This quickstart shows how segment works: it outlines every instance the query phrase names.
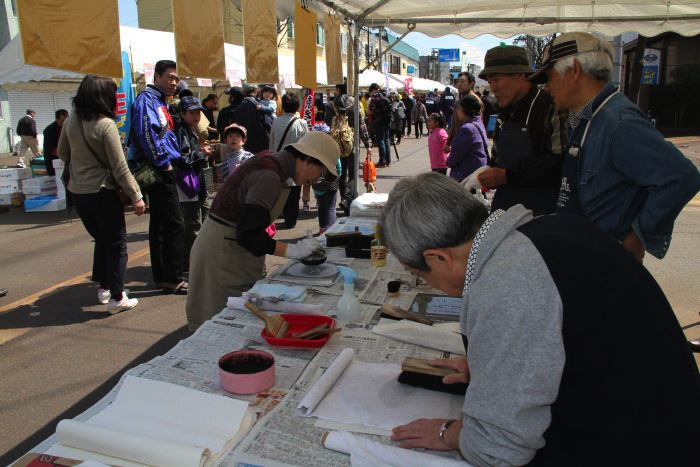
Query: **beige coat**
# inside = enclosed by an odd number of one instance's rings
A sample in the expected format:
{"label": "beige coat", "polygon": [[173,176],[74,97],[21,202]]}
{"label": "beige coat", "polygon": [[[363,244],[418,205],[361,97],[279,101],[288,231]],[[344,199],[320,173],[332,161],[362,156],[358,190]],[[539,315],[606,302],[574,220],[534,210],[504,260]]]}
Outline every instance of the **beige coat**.
{"label": "beige coat", "polygon": [[[65,162],[70,162],[70,178],[67,189],[73,193],[80,194],[98,193],[102,188],[116,189],[110,179],[109,174],[95,158],[86,144],[85,138],[99,158],[107,164],[114,179],[134,203],[143,198],[139,187],[129,170],[116,125],[113,120],[107,117],[102,117],[96,120],[82,121],[74,111],[64,124],[58,144],[58,157]],[[81,135],[80,123],[84,125],[85,140]]]}

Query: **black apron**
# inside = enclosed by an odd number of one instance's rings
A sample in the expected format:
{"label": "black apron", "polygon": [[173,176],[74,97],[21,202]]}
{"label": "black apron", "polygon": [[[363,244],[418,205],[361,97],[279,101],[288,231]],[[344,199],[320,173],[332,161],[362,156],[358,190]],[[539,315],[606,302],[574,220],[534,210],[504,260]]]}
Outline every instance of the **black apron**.
{"label": "black apron", "polygon": [[[554,211],[558,188],[549,186],[527,186],[515,185],[506,183],[496,189],[491,205],[491,212],[500,209],[506,210],[518,203],[533,211],[534,216],[550,213]],[[497,141],[497,157],[496,162],[498,167],[506,169],[514,168],[522,161],[534,157],[534,150],[528,130],[528,126],[531,110],[541,91],[540,89],[532,101],[524,124],[508,122],[502,124]]]}

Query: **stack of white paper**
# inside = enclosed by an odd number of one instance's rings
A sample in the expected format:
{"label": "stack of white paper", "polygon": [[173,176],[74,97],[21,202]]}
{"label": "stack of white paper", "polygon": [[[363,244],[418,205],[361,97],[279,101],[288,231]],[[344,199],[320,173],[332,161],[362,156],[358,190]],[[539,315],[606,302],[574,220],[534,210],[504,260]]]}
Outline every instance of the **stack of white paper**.
{"label": "stack of white paper", "polygon": [[418,345],[459,355],[465,355],[466,353],[461,335],[439,327],[435,327],[407,320],[395,321],[386,320],[373,327],[372,332],[383,336],[392,338],[400,341],[412,343]]}
{"label": "stack of white paper", "polygon": [[253,416],[247,409],[248,403],[219,395],[209,394],[162,382],[127,376],[113,404],[89,419],[85,423],[73,420],[64,420],[59,423],[56,434],[59,442],[46,453],[81,460],[94,460],[108,464],[124,466],[165,465],[177,467],[196,467],[207,466],[233,447],[252,426]]}

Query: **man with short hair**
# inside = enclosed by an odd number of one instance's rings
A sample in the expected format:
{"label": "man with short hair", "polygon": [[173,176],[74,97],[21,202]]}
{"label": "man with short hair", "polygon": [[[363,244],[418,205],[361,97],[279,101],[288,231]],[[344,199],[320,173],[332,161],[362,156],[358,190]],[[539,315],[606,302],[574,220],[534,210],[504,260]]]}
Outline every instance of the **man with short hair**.
{"label": "man with short hair", "polygon": [[[21,166],[28,165],[32,159],[41,155],[38,146],[36,123],[36,112],[31,109],[26,109],[26,115],[19,120],[16,131],[21,138],[18,155],[19,159],[18,164]],[[30,153],[30,157],[25,161],[25,157],[28,150]]]}
{"label": "man with short hair", "polygon": [[184,220],[177,194],[175,166],[180,162],[181,155],[174,129],[173,120],[168,110],[167,98],[174,95],[180,79],[177,74],[176,63],[170,60],[160,60],[155,64],[154,84],[148,84],[145,90],[135,98],[132,108],[132,147],[134,160],[152,164],[158,175],[156,182],[146,188],[150,207],[149,240],[151,267],[156,287],[170,293],[187,294],[187,284],[182,275],[184,247]]}
{"label": "man with short hair", "polygon": [[218,96],[215,94],[208,94],[202,101],[202,105],[204,109],[201,113],[207,119],[208,123],[208,139],[215,139],[217,136],[216,120],[214,116],[214,111],[218,110]]}
{"label": "man with short hair", "polygon": [[380,86],[376,83],[372,83],[369,88],[371,96],[368,106],[368,116],[375,138],[378,147],[379,155],[379,161],[377,165],[378,168],[390,166],[391,160],[391,144],[390,129],[392,118],[391,104],[389,100],[381,91]]}
{"label": "man with short hair", "polygon": [[269,137],[264,125],[264,118],[262,113],[258,110],[259,102],[256,96],[258,91],[257,87],[246,83],[242,88],[243,100],[230,114],[230,121],[246,128],[248,133],[245,149],[255,154],[269,148]]}
{"label": "man with short hair", "polygon": [[[434,172],[400,180],[391,192],[380,221],[389,251],[412,273],[453,297],[462,297],[461,330],[467,357],[432,361],[433,365],[447,367],[458,373],[445,377],[445,383],[469,383],[458,419],[422,419],[394,428],[392,438],[404,447],[458,451],[471,466],[598,466],[681,466],[697,464],[697,422],[700,418],[700,374],[671,306],[653,277],[613,239],[583,217],[563,214],[536,217],[520,205],[488,214],[482,202],[454,181]],[[630,345],[627,334],[644,345]]]}
{"label": "man with short hair", "polygon": [[517,46],[499,46],[486,51],[485,66],[479,77],[487,80],[498,104],[499,112],[497,124],[494,133],[489,168],[478,174],[478,181],[482,187],[496,190],[492,203],[492,210],[507,209],[517,204],[522,204],[536,215],[548,214],[554,211],[559,190],[563,157],[566,146],[565,117],[557,111],[550,95],[526,79],[533,73],[525,49]]}
{"label": "man with short hair", "polygon": [[544,83],[558,108],[571,112],[567,125],[569,144],[561,180],[557,211],[586,217],[610,234],[641,262],[646,252],[663,259],[669,247],[675,219],[687,203],[700,189],[700,171],[651,125],[642,112],[610,83],[613,52],[610,44],[588,33],[575,32],[560,35],[549,44],[540,70],[529,79],[533,83]]}
{"label": "man with short hair", "polygon": [[[473,89],[475,85],[475,78],[470,72],[459,72],[456,83],[458,91],[458,102],[469,94],[480,99]],[[451,118],[449,131],[448,134],[448,138],[442,152],[449,153],[451,149],[451,145],[457,131],[466,121],[459,119],[457,113],[453,113]],[[482,104],[481,115],[483,121],[484,116],[484,108]],[[484,125],[488,122],[484,120]]]}
{"label": "man with short hair", "polygon": [[55,170],[53,166],[53,160],[57,160],[58,156],[57,152],[58,142],[61,132],[63,124],[69,115],[68,111],[64,109],[60,109],[55,112],[55,121],[48,125],[43,132],[43,149],[44,159],[48,175],[53,176],[55,175]]}

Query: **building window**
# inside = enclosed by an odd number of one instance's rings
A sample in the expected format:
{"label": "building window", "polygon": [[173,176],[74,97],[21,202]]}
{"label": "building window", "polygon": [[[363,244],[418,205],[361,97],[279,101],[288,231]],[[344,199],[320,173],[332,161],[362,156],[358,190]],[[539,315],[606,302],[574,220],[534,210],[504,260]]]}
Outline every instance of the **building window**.
{"label": "building window", "polygon": [[319,23],[317,23],[316,40],[317,45],[323,47],[324,45],[324,34],[323,25]]}
{"label": "building window", "polygon": [[392,55],[390,53],[390,73],[396,74],[400,74],[401,72],[401,57]]}
{"label": "building window", "polygon": [[345,53],[347,52],[348,42],[348,36],[346,33],[342,32],[341,31],[340,38],[341,53]]}
{"label": "building window", "polygon": [[294,38],[294,26],[293,19],[291,18],[287,18],[286,20],[287,36],[290,40]]}

